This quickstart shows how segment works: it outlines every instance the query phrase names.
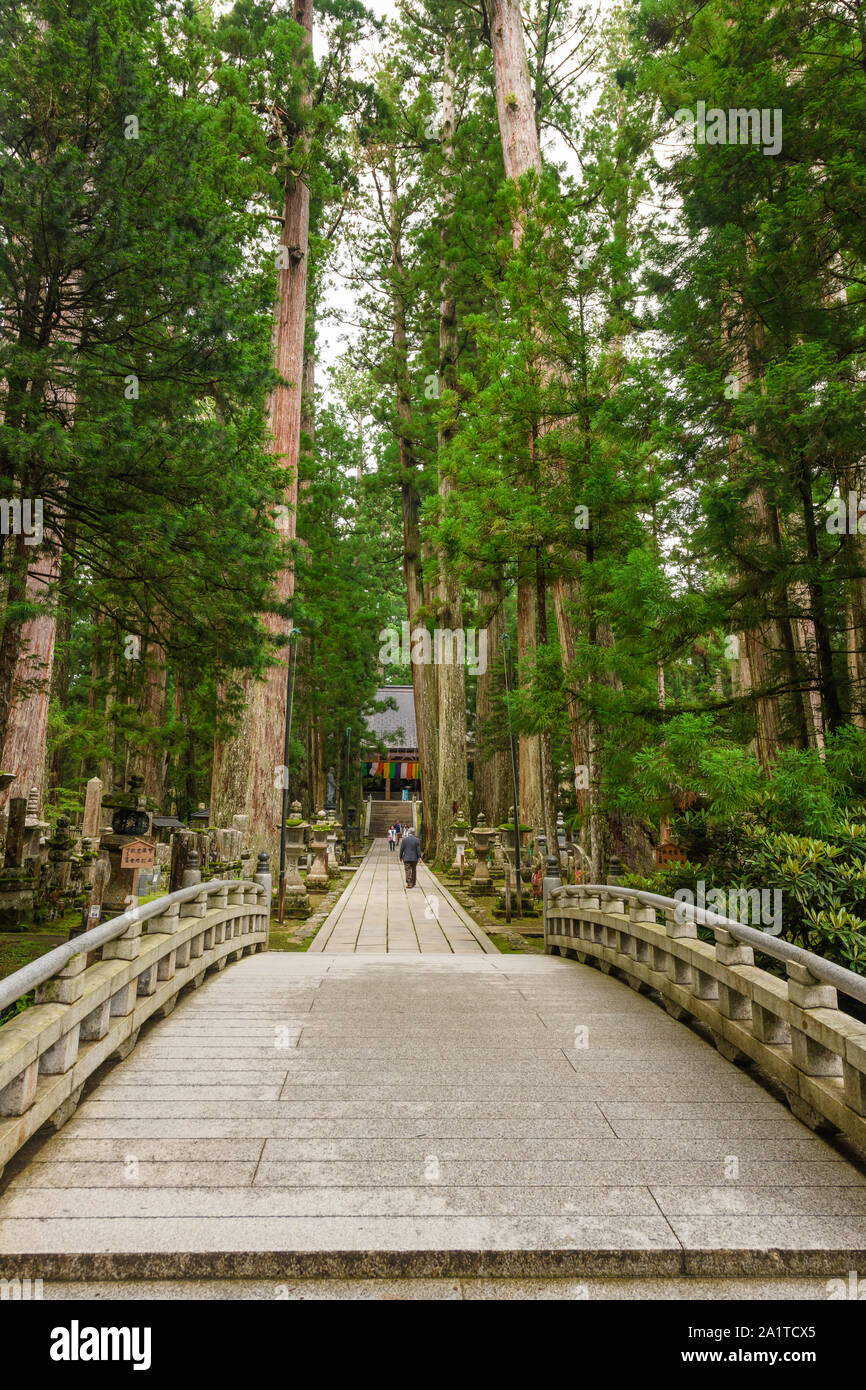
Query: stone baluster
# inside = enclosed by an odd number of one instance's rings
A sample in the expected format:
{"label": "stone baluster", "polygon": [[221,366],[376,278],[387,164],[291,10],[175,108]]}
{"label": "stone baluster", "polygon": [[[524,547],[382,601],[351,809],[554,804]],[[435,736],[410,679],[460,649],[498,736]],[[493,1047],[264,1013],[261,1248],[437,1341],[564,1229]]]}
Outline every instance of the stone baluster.
{"label": "stone baluster", "polygon": [[[805,1019],[803,1028],[792,1023],[790,1030],[793,1061],[797,1068],[807,1076],[822,1077],[842,1076],[843,1070],[842,1058],[838,1052],[826,1048],[808,1030],[809,1020]],[[790,961],[786,963],[788,982],[788,999],[790,1004],[807,1012],[822,1010],[838,1011],[837,991],[832,986],[819,981],[802,963]]]}
{"label": "stone baluster", "polygon": [[[615,924],[605,923],[598,928],[595,934],[597,940],[609,949],[619,952],[622,950],[621,937],[621,928]],[[602,894],[602,909],[605,914],[617,916],[626,916],[626,910],[624,901],[622,897],[609,892]]]}
{"label": "stone baluster", "polygon": [[[631,934],[627,941],[626,953],[631,955],[636,961],[647,965],[651,964],[651,944],[636,934]],[[652,907],[644,905],[632,900],[629,905],[628,914],[630,923],[637,925],[641,923],[654,926],[656,922],[656,916],[655,911]]]}
{"label": "stone baluster", "polygon": [[[145,927],[145,934],[159,934],[173,936],[181,929],[180,904],[173,903],[157,916],[147,920]],[[158,965],[157,976],[157,981],[167,981],[173,979],[177,969],[177,948],[169,952],[161,958]]]}
{"label": "stone baluster", "polygon": [[[201,918],[206,915],[208,896],[205,888],[201,893],[194,898],[180,905],[180,918]],[[188,866],[184,874],[182,887],[186,888],[202,882],[202,876],[199,864],[199,857],[196,851],[191,851],[187,862]],[[188,944],[189,950],[189,959],[198,959],[204,950],[204,932],[192,937]]]}
{"label": "stone baluster", "polygon": [[[36,989],[35,1000],[36,1004],[55,1003],[68,1006],[77,1002],[82,996],[84,988],[84,974],[87,964],[87,955],[83,953],[73,957],[59,973]],[[79,1048],[81,1026],[80,1022],[68,1029],[64,1029],[56,1042],[41,1054],[39,1061],[39,1073],[45,1075],[55,1075],[67,1073],[76,1061]]]}
{"label": "stone baluster", "polygon": [[[676,909],[665,909],[665,925],[666,935],[671,941],[684,940],[695,940],[698,936],[697,926],[694,919]],[[668,962],[666,972],[673,982],[691,990],[694,984],[694,973],[692,965],[678,956],[675,952],[671,951],[667,953]]]}
{"label": "stone baluster", "polygon": [[861,1035],[846,1038],[845,1054],[842,1060],[844,1092],[847,1104],[859,1115],[866,1116],[866,1039]]}
{"label": "stone baluster", "polygon": [[[726,967],[754,965],[754,953],[751,947],[738,940],[725,928],[716,926],[712,928],[716,944],[715,951],[718,962]],[[752,1007],[750,997],[729,983],[719,982],[718,1003],[719,1013],[724,1017],[735,1021],[750,1022],[752,1017]]]}
{"label": "stone baluster", "polygon": [[600,911],[602,907],[601,897],[597,894],[591,894],[581,885],[576,885],[572,891],[576,894],[579,912],[578,923],[578,934],[586,940],[595,940],[596,924],[591,921],[588,916],[584,915],[591,911]]}

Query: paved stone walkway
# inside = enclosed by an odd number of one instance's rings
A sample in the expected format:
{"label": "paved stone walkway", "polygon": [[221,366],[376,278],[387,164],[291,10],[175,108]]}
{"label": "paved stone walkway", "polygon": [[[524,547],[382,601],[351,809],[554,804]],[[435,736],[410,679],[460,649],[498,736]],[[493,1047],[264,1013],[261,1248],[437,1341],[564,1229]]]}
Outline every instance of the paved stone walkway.
{"label": "paved stone walkway", "polygon": [[838,1150],[810,1132],[751,1078],[645,998],[609,976],[560,958],[478,953],[470,954],[260,954],[212,977],[142,1038],[133,1054],[106,1076],[65,1127],[7,1179],[0,1201],[0,1272],[70,1280],[230,1278],[284,1283],[296,1278],[402,1276],[621,1279],[847,1277],[866,1268],[866,1176]]}
{"label": "paved stone walkway", "polygon": [[406,890],[404,870],[397,847],[391,852],[386,839],[377,839],[337,905],[321,927],[310,948],[311,952],[380,954],[385,953],[496,953],[496,948],[422,863],[418,867],[416,888]]}

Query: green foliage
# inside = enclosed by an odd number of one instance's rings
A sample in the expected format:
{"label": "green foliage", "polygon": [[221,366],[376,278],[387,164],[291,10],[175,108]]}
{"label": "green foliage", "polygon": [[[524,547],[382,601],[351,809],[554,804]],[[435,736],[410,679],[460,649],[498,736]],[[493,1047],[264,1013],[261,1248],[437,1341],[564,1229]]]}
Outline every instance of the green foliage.
{"label": "green foliage", "polygon": [[866,975],[866,822],[845,822],[827,839],[817,839],[753,828],[743,860],[751,885],[781,890],[783,897],[783,929],[785,937],[850,969]]}

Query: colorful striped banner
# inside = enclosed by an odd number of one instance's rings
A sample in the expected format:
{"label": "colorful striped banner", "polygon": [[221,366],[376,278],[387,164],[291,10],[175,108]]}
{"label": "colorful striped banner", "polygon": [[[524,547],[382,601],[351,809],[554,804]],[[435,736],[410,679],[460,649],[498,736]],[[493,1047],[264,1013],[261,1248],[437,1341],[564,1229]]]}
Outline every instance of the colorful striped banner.
{"label": "colorful striped banner", "polygon": [[416,761],[365,761],[363,764],[365,775],[370,776],[380,776],[391,779],[395,778],[411,780],[417,780],[420,776],[420,764]]}

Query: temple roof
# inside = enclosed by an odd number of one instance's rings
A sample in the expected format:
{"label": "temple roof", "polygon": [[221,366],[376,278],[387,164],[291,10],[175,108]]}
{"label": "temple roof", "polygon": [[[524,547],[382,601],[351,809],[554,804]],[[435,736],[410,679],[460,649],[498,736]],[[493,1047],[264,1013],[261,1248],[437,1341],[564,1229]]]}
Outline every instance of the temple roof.
{"label": "temple roof", "polygon": [[381,687],[374,692],[377,702],[392,699],[396,702],[397,708],[374,713],[368,717],[367,724],[371,733],[389,749],[417,750],[417,732],[413,689],[411,685]]}

